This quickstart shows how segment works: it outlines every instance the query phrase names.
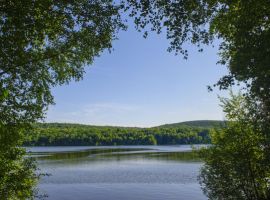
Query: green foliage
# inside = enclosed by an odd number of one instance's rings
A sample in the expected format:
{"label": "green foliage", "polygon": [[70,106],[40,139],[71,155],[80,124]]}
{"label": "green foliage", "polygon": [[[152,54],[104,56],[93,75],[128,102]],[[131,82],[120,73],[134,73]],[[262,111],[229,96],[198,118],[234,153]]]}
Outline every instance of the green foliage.
{"label": "green foliage", "polygon": [[116,38],[115,34],[120,29],[125,28],[121,21],[119,13],[121,7],[115,4],[110,0],[85,1],[86,0],[70,1],[37,0],[11,1],[7,0],[0,3],[0,61],[1,65],[0,70],[0,97],[6,96],[0,99],[0,118],[3,123],[32,122],[42,117],[49,104],[53,104],[53,97],[50,91],[51,87],[67,83],[73,79],[79,80],[83,77],[85,64],[91,64],[94,58],[100,54],[104,49],[110,49],[112,40]]}
{"label": "green foliage", "polygon": [[30,158],[25,157],[25,150],[17,146],[21,144],[18,139],[22,137],[22,128],[14,126],[1,125],[0,128],[0,199],[7,200],[22,200],[31,199],[38,194],[35,188],[38,178],[36,166],[34,161]]}
{"label": "green foliage", "polygon": [[[96,56],[105,49],[110,49],[112,40],[116,39],[116,34],[119,29],[126,29],[120,17],[123,6],[134,19],[138,29],[150,30],[146,26],[151,24],[150,29],[159,33],[165,29],[167,33],[167,38],[171,41],[169,49],[183,54],[186,59],[189,53],[182,46],[188,42],[196,44],[202,52],[202,45],[210,45],[216,37],[222,39],[220,46],[220,63],[226,65],[229,70],[229,74],[220,79],[216,85],[222,89],[226,89],[238,81],[244,82],[252,104],[244,105],[234,113],[230,113],[235,108],[228,106],[227,112],[235,116],[227,128],[220,132],[221,136],[212,136],[215,142],[208,152],[215,151],[219,153],[215,160],[213,154],[209,153],[210,157],[206,161],[206,166],[211,168],[205,170],[203,182],[209,190],[208,195],[213,199],[225,199],[219,193],[228,195],[228,199],[243,198],[256,199],[266,199],[269,195],[266,183],[269,179],[270,133],[270,80],[269,56],[270,38],[270,5],[268,0],[199,0],[129,0],[121,1],[103,0],[89,1],[83,0],[71,1],[35,0],[15,1],[7,0],[0,3],[0,103],[0,152],[0,166],[1,170],[0,189],[8,191],[4,195],[4,199],[24,199],[30,197],[32,193],[32,186],[35,181],[33,173],[35,167],[24,159],[22,150],[17,147],[23,137],[20,130],[22,126],[42,118],[49,105],[53,103],[53,97],[50,89],[55,86],[68,83],[73,79],[77,81],[82,78],[85,64],[91,64]],[[145,129],[133,132],[136,129],[105,129],[70,128],[63,129],[51,128],[45,129],[41,127],[30,133],[26,142],[36,144],[104,144],[119,144],[126,139],[131,144],[141,143],[146,144],[153,143],[175,144],[183,139],[187,144],[191,141],[201,141],[196,132],[188,131],[180,134],[177,128],[168,130],[164,129]],[[213,177],[206,173],[213,169]],[[237,116],[244,116],[242,121]],[[241,152],[247,153],[246,158]],[[239,146],[243,143],[245,149]],[[214,178],[216,174],[221,179]],[[222,148],[226,151],[222,154]],[[230,196],[230,192],[236,195]],[[245,182],[244,176],[248,177]],[[226,179],[222,179],[226,174]],[[237,187],[233,187],[234,182]]]}
{"label": "green foliage", "polygon": [[159,127],[166,128],[180,128],[186,126],[196,127],[200,128],[204,128],[208,129],[213,128],[220,128],[224,127],[226,123],[225,121],[213,120],[196,120],[194,121],[188,121],[177,123],[167,124],[159,126]]}
{"label": "green foliage", "polygon": [[156,145],[191,144],[206,143],[210,143],[209,137],[208,133],[210,129],[186,126],[175,128],[135,128],[113,127],[94,126],[73,124],[58,124],[60,123],[50,124],[43,123],[41,124],[36,124],[34,129],[26,132],[27,134],[24,144],[30,146],[35,145],[44,146],[55,146],[62,145],[66,146],[73,145]]}
{"label": "green foliage", "polygon": [[205,194],[212,200],[226,199],[239,200],[251,200],[256,199],[265,200],[270,198],[270,190],[269,186],[270,172],[270,161],[268,157],[269,152],[265,143],[267,139],[255,122],[251,121],[250,112],[254,106],[254,102],[250,102],[247,98],[240,95],[232,95],[231,99],[222,99],[224,111],[229,121],[227,125],[224,129],[217,131],[213,131],[211,134],[212,143],[213,145],[201,152],[204,158],[205,163],[203,167],[199,178]]}
{"label": "green foliage", "polygon": [[238,81],[244,82],[248,92],[263,101],[267,102],[269,109],[270,105],[269,101],[270,87],[270,69],[269,65],[270,61],[269,51],[270,45],[270,4],[268,0],[178,0],[127,0],[126,8],[129,12],[130,16],[134,17],[134,22],[139,30],[145,30],[146,36],[149,30],[158,32],[165,31],[170,42],[169,51],[173,50],[184,55],[184,59],[188,57],[188,52],[185,48],[186,43],[196,44],[201,52],[203,45],[208,45],[213,43],[214,39],[218,39],[222,42],[219,44],[220,56],[220,63],[226,65],[229,70],[229,74],[221,78],[216,85],[225,90]]}
{"label": "green foliage", "polygon": [[35,184],[38,177],[33,173],[36,169],[35,164],[30,160],[26,158],[23,149],[19,148],[23,136],[21,130],[26,125],[43,118],[48,106],[53,103],[53,97],[51,93],[51,88],[57,85],[67,84],[72,80],[78,81],[82,78],[85,66],[92,63],[95,57],[99,55],[104,49],[110,49],[112,40],[116,39],[116,34],[119,29],[126,29],[121,20],[119,12],[122,7],[110,0],[98,0],[94,1],[76,0],[77,1],[31,0],[6,0],[0,2],[0,124],[0,199],[28,199],[33,197]]}
{"label": "green foliage", "polygon": [[208,27],[204,26],[210,21],[212,11],[210,5],[209,7],[205,1],[189,0],[190,1],[182,0],[175,1],[169,0],[127,0],[126,9],[128,10],[131,17],[134,17],[134,21],[138,30],[145,30],[145,38],[148,34],[148,30],[155,31],[158,33],[160,33],[165,30],[166,31],[168,40],[170,40],[170,46],[168,50],[183,54],[186,59],[188,55],[188,50],[183,48],[184,43],[189,42],[195,44],[200,48],[201,43],[208,44],[212,39],[212,34],[208,31]]}

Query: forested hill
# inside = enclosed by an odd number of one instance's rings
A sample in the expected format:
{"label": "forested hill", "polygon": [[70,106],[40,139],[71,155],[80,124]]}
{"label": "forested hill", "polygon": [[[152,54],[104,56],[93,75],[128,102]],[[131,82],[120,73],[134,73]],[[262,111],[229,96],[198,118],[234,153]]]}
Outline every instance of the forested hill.
{"label": "forested hill", "polygon": [[168,128],[174,128],[186,126],[194,127],[209,128],[217,128],[224,127],[226,122],[225,121],[217,120],[197,120],[193,121],[188,121],[177,123],[165,124],[157,127]]}
{"label": "forested hill", "polygon": [[33,129],[26,132],[27,136],[23,145],[30,146],[69,146],[74,145],[76,146],[89,145],[157,145],[194,144],[210,143],[209,132],[211,128],[219,128],[217,120],[213,123],[202,121],[195,121],[191,122],[186,122],[150,128],[121,127],[105,126],[98,126],[63,123],[41,123],[35,124]]}

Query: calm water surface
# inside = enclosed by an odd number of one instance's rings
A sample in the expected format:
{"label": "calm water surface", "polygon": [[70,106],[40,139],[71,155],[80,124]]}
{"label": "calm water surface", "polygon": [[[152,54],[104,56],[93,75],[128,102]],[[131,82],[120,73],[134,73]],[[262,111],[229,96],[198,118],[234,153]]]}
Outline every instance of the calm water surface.
{"label": "calm water surface", "polygon": [[39,167],[42,171],[51,175],[42,178],[39,185],[40,191],[49,195],[48,200],[142,200],[204,200],[207,198],[203,195],[197,180],[199,169],[202,164],[194,153],[190,153],[191,147],[186,145],[179,146],[117,146],[95,147],[37,147],[29,148],[31,155],[37,158]]}

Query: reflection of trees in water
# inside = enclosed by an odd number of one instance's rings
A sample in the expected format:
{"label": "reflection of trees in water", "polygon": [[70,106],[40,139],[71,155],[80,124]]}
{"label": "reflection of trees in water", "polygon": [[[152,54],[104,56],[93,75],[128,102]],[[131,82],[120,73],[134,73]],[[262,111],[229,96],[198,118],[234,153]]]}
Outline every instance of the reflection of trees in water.
{"label": "reflection of trees in water", "polygon": [[198,153],[194,151],[184,152],[161,152],[157,150],[140,148],[114,148],[112,149],[92,149],[84,151],[68,152],[62,152],[41,154],[37,155],[39,161],[59,161],[67,163],[74,163],[81,161],[89,161],[93,162],[98,161],[98,162],[102,161],[107,162],[111,161],[132,160],[140,159],[149,160],[155,160],[178,161],[182,161],[199,162],[200,160]]}
{"label": "reflection of trees in water", "polygon": [[200,161],[200,158],[197,152],[193,151],[191,152],[177,152],[161,153],[150,155],[155,159],[161,160],[165,160],[186,161]]}
{"label": "reflection of trees in water", "polygon": [[111,149],[90,149],[81,151],[67,152],[62,152],[44,153],[30,153],[30,155],[37,156],[38,158],[38,160],[53,160],[72,159],[90,157],[95,157],[99,156],[100,157],[104,154],[109,154],[109,155],[114,153],[121,152],[137,151],[148,150],[144,148],[131,148],[133,149],[128,148],[124,149],[124,148],[115,148]]}

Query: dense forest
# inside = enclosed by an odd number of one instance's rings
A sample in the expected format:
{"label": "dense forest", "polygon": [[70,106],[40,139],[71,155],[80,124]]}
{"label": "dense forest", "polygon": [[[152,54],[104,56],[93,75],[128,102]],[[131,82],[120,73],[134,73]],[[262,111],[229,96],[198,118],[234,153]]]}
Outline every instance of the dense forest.
{"label": "dense forest", "polygon": [[211,127],[211,121],[202,121],[195,123],[196,125],[180,123],[171,127],[166,126],[162,126],[150,128],[117,127],[105,126],[96,126],[75,124],[57,123],[43,123],[35,124],[33,129],[26,133],[27,137],[24,143],[25,146],[65,146],[74,145],[78,146],[89,145],[96,145],[94,146],[103,145],[163,145],[186,144],[195,144],[210,143],[209,132],[211,128],[218,128],[221,126],[217,126],[215,121]]}
{"label": "dense forest", "polygon": [[194,127],[210,129],[213,128],[217,128],[224,127],[226,123],[226,121],[214,120],[196,120],[192,121],[188,121],[177,123],[165,124],[157,127],[166,128],[176,128],[185,126]]}

